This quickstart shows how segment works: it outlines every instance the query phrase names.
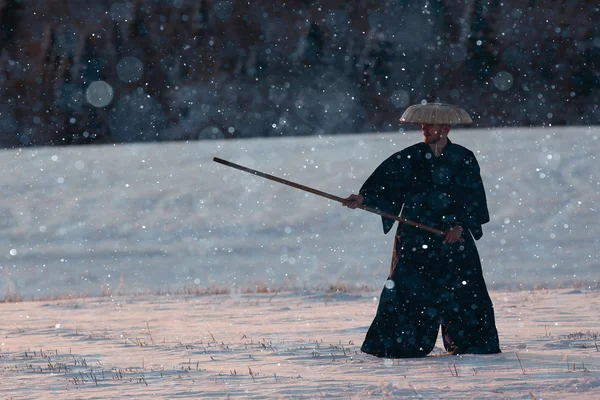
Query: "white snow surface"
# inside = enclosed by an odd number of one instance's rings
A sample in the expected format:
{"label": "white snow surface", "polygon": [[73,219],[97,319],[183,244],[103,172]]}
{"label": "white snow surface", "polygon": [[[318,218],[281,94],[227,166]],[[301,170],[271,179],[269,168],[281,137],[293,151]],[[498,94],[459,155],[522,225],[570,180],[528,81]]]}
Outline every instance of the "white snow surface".
{"label": "white snow surface", "polygon": [[[339,136],[192,142],[6,150],[1,152],[0,247],[0,286],[9,295],[24,299],[105,294],[113,290],[128,294],[212,287],[247,290],[259,285],[275,289],[289,280],[288,288],[319,288],[332,284],[379,288],[389,270],[394,233],[383,234],[379,215],[342,207],[340,203],[213,162],[213,156],[342,197],[357,191],[378,164],[395,152],[422,139],[418,132]],[[450,132],[450,139],[474,151],[481,166],[491,217],[478,246],[486,279],[490,288],[555,287],[577,284],[596,285],[600,276],[600,226],[598,222],[600,203],[600,127],[460,130]]]}
{"label": "white snow surface", "polygon": [[0,304],[4,322],[0,326],[0,391],[3,399],[345,399],[353,400],[370,399],[600,399],[600,297],[597,290],[538,289],[518,292],[491,291],[502,350],[501,354],[452,356],[444,354],[440,338],[430,357],[415,359],[380,359],[360,352],[360,346],[374,314],[379,293],[294,293],[205,296],[119,296]]}
{"label": "white snow surface", "polygon": [[600,284],[598,209],[600,198],[600,128],[547,128],[531,129],[469,130],[451,132],[450,139],[473,150],[479,158],[492,219],[478,245],[494,306],[502,354],[446,356],[440,339],[431,355],[423,359],[382,360],[360,352],[360,346],[374,315],[391,257],[392,235],[383,236],[379,216],[343,207],[338,203],[214,163],[215,156],[343,197],[357,189],[377,165],[394,152],[421,140],[418,132],[407,133],[114,146],[3,150],[0,210],[0,293],[7,302],[0,303],[0,394],[9,399],[53,398],[76,399],[138,398],[363,399],[595,399],[600,398]]}

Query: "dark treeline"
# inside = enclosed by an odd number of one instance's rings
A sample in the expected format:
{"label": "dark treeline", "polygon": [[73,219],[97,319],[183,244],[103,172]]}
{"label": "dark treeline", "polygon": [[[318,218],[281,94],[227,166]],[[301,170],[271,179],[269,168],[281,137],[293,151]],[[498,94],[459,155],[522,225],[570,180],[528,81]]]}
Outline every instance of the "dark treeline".
{"label": "dark treeline", "polygon": [[474,116],[477,126],[597,124],[600,116],[600,12],[597,0],[401,0],[244,1],[222,0],[134,0],[85,2],[77,0],[0,0],[0,145],[4,147],[58,144],[67,144],[329,134],[398,129],[398,116],[410,103],[435,100],[460,104]]}

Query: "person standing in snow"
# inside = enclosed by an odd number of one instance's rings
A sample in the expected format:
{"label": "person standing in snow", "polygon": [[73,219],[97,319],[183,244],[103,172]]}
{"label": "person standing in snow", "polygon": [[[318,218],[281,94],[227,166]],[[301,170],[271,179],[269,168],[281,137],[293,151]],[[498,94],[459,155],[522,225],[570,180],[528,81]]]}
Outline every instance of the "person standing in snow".
{"label": "person standing in snow", "polygon": [[[343,205],[352,208],[363,205],[444,231],[443,237],[409,225],[399,224],[395,238],[390,274],[381,293],[378,309],[361,348],[363,352],[380,357],[393,358],[424,357],[433,350],[441,326],[444,347],[450,354],[491,354],[500,352],[493,305],[487,290],[475,241],[482,237],[482,225],[489,221],[486,197],[478,163],[472,151],[449,140],[448,135],[452,124],[473,123],[463,108],[441,103],[429,103],[410,106],[399,120],[403,122],[421,123],[424,140],[392,155],[378,166],[356,194],[352,194],[345,199]],[[392,228],[394,220],[382,217],[384,234]]]}

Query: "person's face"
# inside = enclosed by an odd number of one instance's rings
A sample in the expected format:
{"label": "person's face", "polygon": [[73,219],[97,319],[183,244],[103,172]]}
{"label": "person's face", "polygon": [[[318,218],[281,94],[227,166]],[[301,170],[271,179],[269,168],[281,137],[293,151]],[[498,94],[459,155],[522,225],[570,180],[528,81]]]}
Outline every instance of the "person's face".
{"label": "person's face", "polygon": [[449,130],[449,125],[439,124],[422,124],[422,131],[425,143],[430,144],[434,144],[446,136]]}

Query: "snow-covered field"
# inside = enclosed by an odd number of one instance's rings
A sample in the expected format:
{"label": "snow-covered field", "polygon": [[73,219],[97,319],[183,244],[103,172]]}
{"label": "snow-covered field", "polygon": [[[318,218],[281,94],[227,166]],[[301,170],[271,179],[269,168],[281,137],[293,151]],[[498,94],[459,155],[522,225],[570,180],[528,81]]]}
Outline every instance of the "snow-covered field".
{"label": "snow-covered field", "polygon": [[[389,270],[393,234],[383,235],[379,216],[342,207],[339,203],[212,162],[214,156],[343,197],[357,190],[375,167],[392,153],[422,139],[418,132],[327,137],[316,137],[90,147],[47,148],[1,151],[0,162],[2,195],[0,202],[0,286],[6,295],[24,299],[116,293],[132,294],[162,291],[194,290],[211,286],[242,291],[257,285],[276,289],[289,278],[289,287],[317,287],[331,282],[378,288]],[[600,206],[600,127],[454,131],[449,137],[475,151],[480,161],[492,219],[478,244],[488,285],[498,288],[584,284],[596,285],[600,276],[600,226],[597,219]]]}
{"label": "snow-covered field", "polygon": [[38,399],[45,398],[78,399],[158,398],[349,399],[416,398],[439,399],[600,399],[600,291],[560,289],[523,292],[492,292],[503,353],[489,356],[443,356],[441,340],[431,356],[423,359],[384,360],[360,353],[359,348],[374,313],[377,294],[330,294],[315,292],[302,295],[288,293],[223,296],[153,296],[82,299],[3,304],[1,310],[4,322],[0,328],[0,391],[2,399]]}
{"label": "snow-covered field", "polygon": [[[201,398],[205,397],[304,398],[392,398],[413,396],[427,398],[594,398],[600,396],[600,302],[600,229],[597,222],[600,203],[600,128],[550,128],[452,131],[449,138],[475,151],[481,166],[492,218],[478,244],[484,271],[495,305],[503,354],[491,356],[434,356],[421,360],[380,360],[357,352],[377,305],[378,292],[388,272],[393,236],[383,236],[379,217],[211,162],[215,156],[343,197],[356,190],[377,165],[395,151],[421,140],[417,132],[234,141],[6,150],[1,152],[0,247],[0,296],[6,300],[37,300],[0,304],[0,390],[6,398],[41,398],[50,394],[60,398]],[[342,289],[344,293],[328,293],[330,285]]]}

